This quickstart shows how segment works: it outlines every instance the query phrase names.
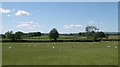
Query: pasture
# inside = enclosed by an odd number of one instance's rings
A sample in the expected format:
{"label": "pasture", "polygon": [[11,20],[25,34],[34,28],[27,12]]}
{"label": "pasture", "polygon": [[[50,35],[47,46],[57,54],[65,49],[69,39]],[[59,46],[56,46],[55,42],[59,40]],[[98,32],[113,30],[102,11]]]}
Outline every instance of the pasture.
{"label": "pasture", "polygon": [[[60,35],[58,39],[59,40],[87,40],[86,36],[73,35],[69,36],[65,35]],[[26,37],[22,39],[25,40],[34,40],[32,41],[36,40],[34,41],[45,40],[50,40],[48,36],[46,35],[42,36],[38,36],[32,37]],[[118,35],[113,35],[112,37],[112,35],[108,37],[108,39],[118,39]],[[106,38],[102,38],[105,39],[106,39]]]}
{"label": "pasture", "polygon": [[112,41],[110,42],[59,42],[53,43],[55,42],[49,43],[50,42],[42,43],[38,43],[36,42],[32,43],[28,43],[22,42],[24,43],[10,42],[3,42],[2,45],[2,53],[3,51],[2,58],[2,64],[5,65],[117,65],[118,63],[118,42],[116,41]]}

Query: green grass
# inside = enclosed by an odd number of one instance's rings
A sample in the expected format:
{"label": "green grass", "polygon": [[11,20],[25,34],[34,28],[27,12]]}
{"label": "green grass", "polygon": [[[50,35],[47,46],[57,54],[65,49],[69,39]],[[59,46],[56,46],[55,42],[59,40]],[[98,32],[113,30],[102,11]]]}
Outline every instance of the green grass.
{"label": "green grass", "polygon": [[[59,40],[85,40],[88,39],[84,36],[74,35],[69,36],[63,35],[59,35],[58,41]],[[40,41],[44,40],[42,41],[49,40],[50,40],[48,36],[46,35],[44,35],[42,36],[29,37],[26,37],[22,39],[25,40],[30,40],[37,41],[42,40]],[[108,40],[109,39],[118,39],[118,36],[116,35],[112,36],[109,36]],[[4,38],[1,40],[10,40],[5,38]],[[102,38],[105,39],[107,38]]]}
{"label": "green grass", "polygon": [[[59,40],[77,40],[84,39],[85,41],[86,37],[80,36],[70,36],[60,35],[58,39]],[[25,40],[50,40],[48,36],[38,36],[34,37],[27,37],[23,39]]]}
{"label": "green grass", "polygon": [[[114,42],[116,41],[112,42],[67,42],[51,43],[4,43],[2,44],[3,52],[3,65],[117,65],[118,63],[118,49],[114,48],[117,46],[118,46],[118,42]],[[106,47],[108,46],[112,46],[110,48]],[[30,45],[32,46],[29,46]],[[10,47],[12,48],[9,48]],[[55,48],[52,48],[53,47]]]}
{"label": "green grass", "polygon": [[[88,39],[84,36],[80,36],[76,35],[77,36],[72,36],[60,35],[58,39],[59,40],[84,40]],[[27,37],[23,39],[25,40],[50,40],[48,36],[46,35],[45,36],[41,36],[31,37]],[[118,39],[118,36],[116,35],[112,36],[109,36],[108,40],[109,39]],[[105,39],[107,38],[102,38]]]}

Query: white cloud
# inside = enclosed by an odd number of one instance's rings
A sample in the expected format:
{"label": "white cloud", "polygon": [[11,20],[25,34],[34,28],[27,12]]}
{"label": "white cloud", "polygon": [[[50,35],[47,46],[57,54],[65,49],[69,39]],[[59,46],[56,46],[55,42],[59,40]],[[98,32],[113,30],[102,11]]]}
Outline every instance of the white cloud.
{"label": "white cloud", "polygon": [[22,29],[33,29],[41,25],[39,25],[39,24],[31,21],[29,22],[20,22],[20,24],[16,26],[17,28]]}
{"label": "white cloud", "polygon": [[64,28],[63,32],[69,32],[67,33],[72,32],[76,33],[79,32],[84,32],[84,28],[86,28],[82,25],[78,24],[73,24],[69,25],[64,25]]}
{"label": "white cloud", "polygon": [[97,23],[96,21],[89,21],[88,24],[89,25],[95,26]]}
{"label": "white cloud", "polygon": [[93,21],[89,21],[89,23],[93,24],[95,22]]}
{"label": "white cloud", "polygon": [[100,21],[99,22],[97,21],[89,21],[87,25],[91,25],[95,26],[99,25],[97,26],[102,25],[104,24],[104,23]]}
{"label": "white cloud", "polygon": [[69,29],[72,28],[76,28],[85,27],[82,25],[64,25],[64,28],[68,29],[69,27]]}
{"label": "white cloud", "polygon": [[9,17],[12,16],[8,14],[7,16]]}
{"label": "white cloud", "polygon": [[89,21],[87,25],[85,26],[90,26],[91,25],[96,27],[100,30],[97,31],[104,31],[103,27],[104,29],[104,22],[100,21],[91,21],[93,20]]}
{"label": "white cloud", "polygon": [[29,15],[31,14],[23,10],[18,10],[16,14],[14,15],[19,16]]}
{"label": "white cloud", "polygon": [[0,8],[0,13],[7,13],[11,12],[11,10],[2,8]]}

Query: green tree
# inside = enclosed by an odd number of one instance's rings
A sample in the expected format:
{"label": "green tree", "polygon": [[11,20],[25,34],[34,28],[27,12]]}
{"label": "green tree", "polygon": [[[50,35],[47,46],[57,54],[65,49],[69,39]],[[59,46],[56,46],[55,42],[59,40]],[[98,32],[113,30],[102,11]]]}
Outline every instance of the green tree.
{"label": "green tree", "polygon": [[15,40],[15,34],[14,36],[13,31],[9,31],[5,33],[5,37],[8,39],[13,40]]}
{"label": "green tree", "polygon": [[106,37],[105,33],[101,31],[102,32],[98,32],[99,38],[101,39]]}
{"label": "green tree", "polygon": [[99,36],[99,34],[100,33],[96,32],[92,34],[92,39],[94,40],[98,40]]}
{"label": "green tree", "polygon": [[108,40],[109,34],[104,35],[106,36],[106,40],[107,38]]}
{"label": "green tree", "polygon": [[83,33],[79,32],[78,34],[81,36],[83,36]]}
{"label": "green tree", "polygon": [[21,40],[23,36],[23,32],[19,31],[15,33],[15,36],[17,40]]}
{"label": "green tree", "polygon": [[59,34],[56,28],[53,28],[49,33],[49,37],[50,39],[54,39],[54,41],[57,41],[57,38],[59,38]]}
{"label": "green tree", "polygon": [[5,35],[4,34],[0,34],[0,39],[5,38]]}
{"label": "green tree", "polygon": [[93,37],[93,32],[94,34],[96,30],[100,30],[96,27],[94,26],[87,26],[85,29],[86,33],[85,34],[88,39],[92,39]]}
{"label": "green tree", "polygon": [[36,32],[36,36],[41,36],[41,32]]}
{"label": "green tree", "polygon": [[99,30],[97,27],[90,25],[92,26],[87,26],[85,30],[87,31],[85,32],[90,32],[94,31]]}

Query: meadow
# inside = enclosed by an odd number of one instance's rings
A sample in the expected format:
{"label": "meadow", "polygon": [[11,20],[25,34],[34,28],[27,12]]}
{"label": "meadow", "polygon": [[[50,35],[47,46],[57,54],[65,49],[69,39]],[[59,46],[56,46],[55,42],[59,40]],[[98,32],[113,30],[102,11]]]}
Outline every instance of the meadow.
{"label": "meadow", "polygon": [[44,43],[40,42],[41,43],[36,42],[32,43],[33,42],[28,43],[22,42],[19,43],[15,42],[3,42],[2,45],[2,53],[3,51],[2,58],[2,64],[5,65],[117,65],[118,63],[118,42],[116,41],[107,41],[105,42],[42,42]]}
{"label": "meadow", "polygon": [[[87,40],[86,36],[73,35],[72,36],[60,35],[58,39],[59,40]],[[48,36],[46,35],[42,36],[38,36],[30,37],[26,37],[22,40],[30,40],[37,41],[41,40],[45,41],[46,40],[50,40]],[[108,37],[108,39],[118,39],[118,35],[112,35]],[[105,39],[106,39],[106,38],[102,38]]]}

